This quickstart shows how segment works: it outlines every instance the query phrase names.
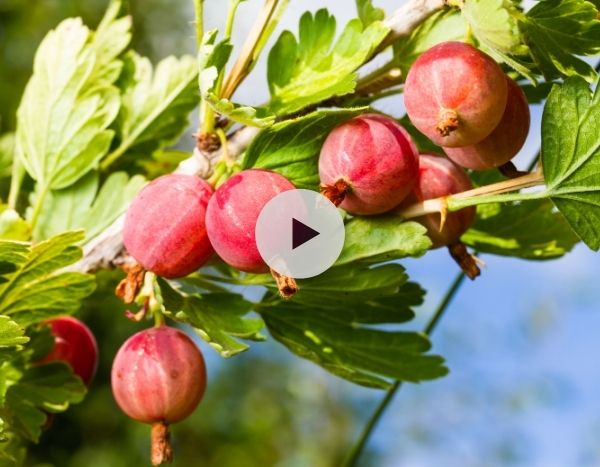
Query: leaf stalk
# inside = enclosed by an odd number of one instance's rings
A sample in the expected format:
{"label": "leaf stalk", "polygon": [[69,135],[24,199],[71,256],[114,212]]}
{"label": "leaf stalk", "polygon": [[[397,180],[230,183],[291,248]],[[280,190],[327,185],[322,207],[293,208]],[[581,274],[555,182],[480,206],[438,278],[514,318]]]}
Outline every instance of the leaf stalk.
{"label": "leaf stalk", "polygon": [[460,193],[445,197],[428,200],[410,206],[398,213],[405,219],[409,219],[433,213],[440,213],[445,210],[452,211],[456,211],[471,206],[499,202],[523,201],[527,200],[544,198],[548,196],[547,192],[543,191],[530,193],[512,193],[522,189],[544,185],[544,179],[543,174],[540,170],[536,172],[512,179],[480,187]]}

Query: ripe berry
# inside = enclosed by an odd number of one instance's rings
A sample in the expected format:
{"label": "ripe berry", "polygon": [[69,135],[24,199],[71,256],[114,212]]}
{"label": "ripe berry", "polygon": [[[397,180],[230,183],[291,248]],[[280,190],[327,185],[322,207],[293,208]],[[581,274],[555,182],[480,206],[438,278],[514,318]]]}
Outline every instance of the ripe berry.
{"label": "ripe berry", "polygon": [[507,77],[508,91],[507,104],[501,121],[491,134],[481,141],[473,145],[459,148],[444,148],[445,153],[458,165],[474,170],[483,170],[501,166],[509,161],[517,154],[524,144],[529,132],[530,122],[530,114],[527,98],[517,83]]}
{"label": "ripe berry", "polygon": [[[413,192],[411,202],[421,202],[425,200],[437,198],[473,189],[471,181],[465,171],[449,160],[444,157],[422,154],[420,158],[419,180]],[[426,227],[434,248],[450,245],[458,241],[462,235],[472,224],[475,214],[475,208],[471,207],[454,212],[448,213],[443,227],[440,232],[440,214],[430,214],[414,219]]]}
{"label": "ripe berry", "polygon": [[193,412],[203,397],[206,385],[206,373],[204,359],[198,348],[186,334],[172,327],[161,326],[139,332],[128,339],[119,350],[113,363],[111,376],[112,392],[119,407],[130,417],[139,422],[152,424],[152,460],[154,465],[171,460],[172,454],[168,439],[168,425],[182,420]]}
{"label": "ripe berry", "polygon": [[372,215],[389,211],[399,204],[411,191],[416,181],[418,170],[418,151],[413,141],[404,128],[391,118],[375,114],[366,114],[354,118],[336,127],[328,136],[321,150],[319,161],[319,169],[322,191],[332,202],[352,214]]}
{"label": "ripe berry", "polygon": [[206,215],[206,228],[212,245],[219,256],[228,264],[242,271],[254,273],[264,273],[270,270],[261,257],[256,245],[255,230],[258,217],[262,209],[273,197],[282,192],[294,189],[294,185],[281,175],[266,170],[250,169],[235,174],[219,187],[209,202]]}
{"label": "ripe berry", "polygon": [[205,220],[206,209],[213,190],[207,182],[195,176],[176,174],[161,176],[142,189],[130,206],[126,215],[123,238],[127,250],[144,268],[164,277],[173,278],[185,276],[201,267],[213,253],[206,231]]}
{"label": "ripe berry", "polygon": [[43,358],[37,363],[48,363],[58,361],[62,361],[68,364],[72,368],[73,372],[81,378],[86,385],[89,385],[95,374],[98,364],[98,347],[94,336],[91,331],[84,323],[77,319],[69,316],[64,316],[47,321],[55,340],[54,348]]}
{"label": "ripe berry", "polygon": [[459,42],[444,42],[433,47],[419,57],[412,66],[407,76],[404,94],[406,109],[411,122],[423,133],[438,145],[446,147],[457,147],[475,144],[488,136],[499,123],[505,109],[507,100],[507,85],[505,76],[498,64],[490,57],[470,45]]}

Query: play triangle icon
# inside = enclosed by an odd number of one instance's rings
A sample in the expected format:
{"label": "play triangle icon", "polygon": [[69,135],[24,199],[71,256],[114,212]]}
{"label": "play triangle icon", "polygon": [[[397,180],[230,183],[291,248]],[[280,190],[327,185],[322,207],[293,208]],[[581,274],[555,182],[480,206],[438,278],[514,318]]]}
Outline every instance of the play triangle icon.
{"label": "play triangle icon", "polygon": [[321,233],[294,218],[292,218],[292,249],[295,249],[300,246],[319,235]]}

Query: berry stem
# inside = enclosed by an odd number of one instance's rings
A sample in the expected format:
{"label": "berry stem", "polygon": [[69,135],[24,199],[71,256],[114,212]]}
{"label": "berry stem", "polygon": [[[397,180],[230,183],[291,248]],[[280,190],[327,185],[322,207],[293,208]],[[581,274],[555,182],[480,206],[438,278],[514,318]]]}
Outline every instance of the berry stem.
{"label": "berry stem", "polygon": [[153,314],[155,322],[155,327],[161,327],[165,325],[166,321],[163,312],[159,309],[157,308],[153,310]]}
{"label": "berry stem", "polygon": [[152,424],[151,435],[151,462],[154,467],[165,463],[171,463],[173,459],[173,453],[170,441],[170,432],[168,424],[162,421]]}
{"label": "berry stem", "polygon": [[456,111],[452,109],[444,109],[440,112],[437,130],[440,135],[445,137],[450,135],[454,131],[458,129],[460,123],[458,115]]}
{"label": "berry stem", "polygon": [[466,276],[473,280],[481,274],[481,271],[474,256],[469,253],[466,247],[462,242],[459,241],[452,244],[447,247],[451,256],[459,266]]}
{"label": "berry stem", "polygon": [[298,292],[299,288],[294,278],[286,276],[279,274],[276,270],[270,269],[271,274],[274,279],[276,283],[281,297],[286,300],[290,299]]}
{"label": "berry stem", "polygon": [[498,167],[499,172],[506,177],[511,179],[520,177],[524,176],[528,174],[528,172],[518,170],[518,169],[512,161],[510,161]]}

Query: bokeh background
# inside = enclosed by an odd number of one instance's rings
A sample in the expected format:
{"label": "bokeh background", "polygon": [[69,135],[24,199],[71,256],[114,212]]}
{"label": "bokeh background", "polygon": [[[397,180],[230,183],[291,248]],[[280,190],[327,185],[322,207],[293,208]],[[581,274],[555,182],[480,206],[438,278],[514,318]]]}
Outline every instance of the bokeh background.
{"label": "bokeh background", "polygon": [[[581,245],[561,260],[541,263],[487,256],[483,277],[463,285],[434,336],[434,351],[446,357],[452,373],[439,381],[403,387],[378,426],[360,465],[381,467],[560,466],[599,466],[600,458],[600,259]],[[223,360],[202,343],[209,365],[209,388],[203,404],[189,420],[174,427],[176,456],[175,466],[264,467],[338,467],[383,393],[354,386],[288,354],[276,341],[253,345],[250,351],[232,360]],[[81,313],[99,338],[102,359],[99,373],[88,399],[57,419],[38,447],[33,448],[26,465],[68,467],[126,467],[147,465],[148,427],[129,421],[114,404],[108,384],[109,367],[118,347],[128,336],[142,327],[123,318],[123,306],[111,294],[119,274],[107,272],[100,274],[98,291],[86,304]],[[88,25],[96,26],[109,0],[0,0],[0,132],[14,128],[14,113],[31,70],[34,51],[46,32],[67,16],[82,16]],[[135,23],[134,47],[155,61],[170,54],[194,53],[192,0],[129,0]],[[435,251],[422,259],[404,262],[411,276],[430,291],[411,328],[421,329],[457,272],[445,251]],[[279,28],[295,30],[301,12],[327,6],[343,25],[354,13],[353,0],[292,0]],[[259,104],[268,98],[264,57],[236,96],[239,102]],[[249,0],[241,5],[234,36],[236,44],[244,40],[262,0]],[[539,146],[539,108],[534,108],[531,135],[516,164],[525,167]],[[206,0],[207,27],[219,27],[225,18],[226,0]],[[400,96],[376,103],[379,109],[399,117],[404,113]],[[388,0],[375,3],[391,11],[402,2]],[[191,138],[184,138],[181,148],[190,149]]]}

